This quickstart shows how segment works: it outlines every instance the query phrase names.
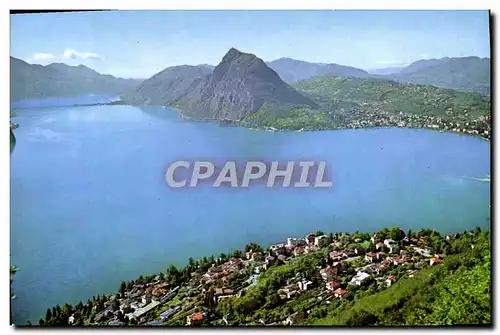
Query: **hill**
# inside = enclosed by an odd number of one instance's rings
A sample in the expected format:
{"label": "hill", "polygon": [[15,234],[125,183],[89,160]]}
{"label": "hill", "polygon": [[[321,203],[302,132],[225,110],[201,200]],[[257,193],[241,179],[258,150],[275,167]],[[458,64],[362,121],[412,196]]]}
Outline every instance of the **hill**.
{"label": "hill", "polygon": [[418,61],[401,70],[401,72],[390,76],[390,78],[402,83],[407,83],[431,85],[444,88],[467,92],[475,92],[488,97],[491,93],[491,85],[490,70],[491,62],[490,58],[467,57],[461,58],[448,58],[425,60]]}
{"label": "hill", "polygon": [[204,77],[195,89],[174,103],[182,112],[185,116],[201,119],[213,119],[239,121],[256,112],[263,106],[274,106],[269,111],[283,111],[300,106],[315,107],[315,103],[297,92],[294,88],[284,82],[277,73],[267,66],[264,61],[252,54],[242,52],[232,48],[226,54],[221,61],[214,69],[212,74]]}
{"label": "hill", "polygon": [[35,64],[31,64],[11,56],[10,60],[11,78],[10,77],[11,101],[16,101],[35,98],[58,97],[78,96],[92,94],[119,94],[132,89],[140,83],[141,80],[117,78],[111,75],[107,75],[101,74],[83,65],[75,66],[71,66],[61,63],[53,63],[46,66]]}
{"label": "hill", "polygon": [[120,97],[127,103],[134,104],[167,105],[183,97],[197,87],[203,77],[212,73],[212,68],[208,65],[202,65],[196,66],[185,65],[179,66],[169,67],[142,82],[135,90],[128,92]]}
{"label": "hill", "polygon": [[411,73],[425,69],[425,68],[430,67],[444,63],[451,59],[448,57],[443,57],[445,58],[437,59],[422,59],[414,62],[407,66],[402,68],[399,72],[403,74],[406,74]]}
{"label": "hill", "polygon": [[[465,325],[492,326],[491,235],[490,230],[483,231],[479,227],[459,233],[442,234],[431,229],[406,232],[397,226],[373,232],[314,232],[303,238],[295,238],[297,245],[276,244],[265,248],[254,242],[247,243],[244,248],[197,259],[190,258],[184,267],[178,268],[172,263],[164,273],[147,275],[128,282],[122,281],[117,292],[101,295],[75,305],[66,304],[48,309],[44,319],[39,320],[39,326],[68,326],[68,318],[72,318],[74,326],[155,326],[178,327],[187,325],[211,327],[336,325],[356,327],[377,326],[426,326]],[[135,312],[134,308],[144,300],[151,299],[149,304]],[[324,241],[314,245],[310,239]]]}
{"label": "hill", "polygon": [[[445,259],[442,265],[426,268],[413,277],[406,277],[387,289],[377,292],[375,286],[363,292],[357,291],[351,302],[336,304],[336,308],[323,308],[314,313],[312,317],[305,321],[302,325],[310,325],[385,326],[428,326],[451,325],[491,325],[491,250],[489,233],[475,231],[474,235],[469,233],[454,241],[452,247],[457,253]],[[474,249],[469,247],[474,243]]]}
{"label": "hill", "polygon": [[491,132],[491,101],[475,93],[467,93],[425,85],[402,84],[390,80],[332,77],[318,77],[297,83],[295,87],[319,106],[315,109],[305,108],[295,110],[290,114],[285,116],[257,113],[251,117],[255,123],[262,126],[288,130],[297,129],[311,130],[326,129],[359,128],[396,126],[394,127],[426,128],[448,130],[473,134],[479,134],[485,137],[489,137]]}
{"label": "hill", "polygon": [[370,76],[370,74],[364,70],[353,67],[340,65],[336,64],[314,63],[286,58],[281,58],[267,63],[267,65],[277,72],[284,81],[291,84],[318,76],[333,76],[354,77],[365,78]]}

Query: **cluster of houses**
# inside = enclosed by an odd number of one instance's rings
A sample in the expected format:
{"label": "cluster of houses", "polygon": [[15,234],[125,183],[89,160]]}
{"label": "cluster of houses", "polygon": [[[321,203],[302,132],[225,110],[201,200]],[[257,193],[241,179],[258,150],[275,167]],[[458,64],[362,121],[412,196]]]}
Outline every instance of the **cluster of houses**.
{"label": "cluster of houses", "polygon": [[[361,286],[370,282],[382,280],[386,286],[390,286],[397,281],[396,275],[385,275],[392,267],[412,263],[416,269],[421,268],[428,257],[429,265],[439,264],[443,261],[444,255],[432,255],[429,250],[418,247],[424,243],[423,238],[410,240],[406,237],[399,243],[391,239],[378,240],[376,233],[371,238],[371,248],[356,247],[349,249],[342,249],[342,243],[335,240],[331,241],[327,235],[316,236],[309,234],[304,239],[289,237],[286,243],[274,245],[269,249],[282,255],[283,250],[294,255],[311,252],[327,246],[337,249],[328,253],[328,264],[323,268],[319,270],[320,277],[324,283],[325,292],[334,298],[342,299],[349,293],[348,286]],[[281,300],[287,300],[313,287],[318,287],[316,282],[303,278],[281,288],[278,292]],[[344,263],[356,259],[362,259],[365,265],[357,269],[357,272],[344,284],[339,283],[339,279],[346,275]],[[418,270],[407,270],[407,275],[412,278]],[[363,242],[360,238],[353,242]]]}
{"label": "cluster of houses", "polygon": [[202,274],[198,271],[193,272],[192,275],[194,277],[199,276],[200,283],[204,285],[209,285],[216,282],[221,281],[222,283],[227,282],[229,276],[236,272],[240,272],[244,266],[242,259],[233,258],[219,266],[212,265],[206,273]]}
{"label": "cluster of houses", "polygon": [[[132,289],[125,291],[121,299],[116,295],[112,295],[109,300],[104,303],[104,309],[95,315],[95,317],[88,323],[92,325],[101,325],[105,323],[111,326],[120,326],[125,325],[125,317],[130,321],[135,320],[137,324],[149,324],[144,316],[154,310],[165,304],[173,298],[177,293],[180,287],[170,289],[167,283],[162,282],[160,276],[157,276],[152,283],[138,284],[133,285]],[[179,310],[175,310],[163,312],[162,321]],[[67,320],[70,325],[74,323],[74,314]]]}
{"label": "cluster of houses", "polygon": [[[393,275],[385,275],[393,267],[411,263],[415,264],[415,270],[409,270],[405,273],[412,278],[420,268],[429,260],[429,265],[442,263],[443,255],[432,255],[429,250],[420,248],[423,243],[423,238],[411,240],[405,237],[399,244],[391,239],[378,240],[376,233],[371,238],[371,248],[355,247],[351,249],[343,248],[343,244],[337,240],[332,240],[326,235],[315,236],[314,234],[308,234],[304,238],[290,237],[283,243],[271,245],[265,252],[248,251],[245,255],[246,260],[230,260],[225,267],[238,264],[240,270],[251,264],[256,274],[252,275],[248,282],[255,282],[260,272],[265,271],[271,267],[283,264],[300,255],[314,252],[326,247],[331,247],[336,250],[329,252],[327,265],[319,270],[319,282],[313,278],[306,278],[298,276],[291,278],[287,284],[278,290],[279,298],[284,301],[289,300],[312,288],[325,288],[320,292],[327,295],[326,301],[330,299],[344,299],[350,292],[348,286],[361,286],[374,281],[382,280],[386,286],[390,286],[399,279]],[[344,263],[360,258],[365,264],[346,282],[340,283],[339,277],[346,276]],[[235,297],[240,296],[240,292],[224,289],[217,289],[213,297],[215,302],[228,297]],[[188,316],[187,324],[194,325],[193,320],[203,318],[199,312]],[[289,316],[283,323],[292,323]],[[365,242],[360,239],[355,239],[355,243]],[[224,281],[222,276],[219,283],[223,285]]]}
{"label": "cluster of houses", "polygon": [[[352,286],[362,286],[374,281],[385,283],[386,286],[390,286],[399,279],[386,273],[392,268],[412,262],[414,268],[405,273],[412,278],[418,270],[428,262],[430,266],[441,263],[444,256],[433,254],[422,246],[423,238],[410,240],[406,236],[400,243],[390,239],[379,239],[375,233],[369,240],[349,238],[349,243],[322,235],[307,234],[304,238],[288,237],[285,243],[271,245],[266,251],[247,251],[243,258],[231,258],[225,261],[220,260],[205,271],[198,269],[191,273],[191,280],[182,287],[171,288],[159,275],[151,283],[134,285],[121,296],[118,309],[112,299],[105,304],[105,309],[96,316],[92,324],[124,325],[123,316],[131,320],[136,320],[137,324],[160,325],[182,311],[188,312],[185,325],[203,325],[210,314],[195,307],[196,312],[192,312],[193,303],[188,303],[182,298],[176,306],[167,305],[180,291],[191,292],[191,296],[211,302],[215,305],[224,299],[242,296],[243,292],[256,283],[261,273],[271,267],[283,264],[300,255],[312,253],[325,248],[329,249],[323,268],[312,269],[313,276],[306,277],[300,274],[288,280],[287,284],[278,290],[279,300],[289,300],[313,288],[326,297],[325,301],[332,299],[344,299],[350,292]],[[242,287],[237,290],[227,288],[232,274],[251,274]],[[159,308],[166,309],[157,317],[151,317],[151,311],[157,310],[156,316],[160,312]],[[355,260],[358,267],[352,271],[351,262]],[[347,245],[355,246],[347,249]]]}
{"label": "cluster of houses", "polygon": [[347,128],[361,128],[372,127],[391,126],[415,128],[424,128],[457,132],[483,136],[490,139],[491,133],[491,123],[489,117],[481,117],[476,120],[466,121],[459,123],[449,121],[439,117],[425,115],[402,113],[395,114],[379,109],[375,109],[369,113],[352,113],[346,125]]}

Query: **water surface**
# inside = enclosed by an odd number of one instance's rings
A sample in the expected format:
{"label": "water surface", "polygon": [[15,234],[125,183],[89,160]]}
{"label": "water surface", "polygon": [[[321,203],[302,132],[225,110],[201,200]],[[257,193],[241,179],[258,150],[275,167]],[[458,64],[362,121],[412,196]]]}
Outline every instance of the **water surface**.
{"label": "water surface", "polygon": [[[490,144],[481,138],[434,131],[407,129],[384,129],[305,132],[268,132],[180,120],[173,110],[158,108],[140,108],[128,106],[58,107],[20,109],[12,120],[21,126],[15,130],[17,142],[11,157],[11,262],[19,267],[13,286],[17,299],[12,302],[14,321],[19,324],[30,320],[35,324],[49,306],[86,300],[94,295],[118,290],[120,281],[135,279],[141,274],[164,271],[170,263],[184,265],[189,257],[200,257],[240,248],[249,240],[265,244],[319,229],[326,231],[371,231],[393,225],[415,229],[427,227],[449,232],[489,225],[490,183],[476,180],[490,175]],[[328,161],[334,186],[330,189],[266,189],[262,188],[234,189],[223,188],[169,189],[164,180],[165,168],[173,160],[198,158],[218,161],[241,160],[315,159]]]}

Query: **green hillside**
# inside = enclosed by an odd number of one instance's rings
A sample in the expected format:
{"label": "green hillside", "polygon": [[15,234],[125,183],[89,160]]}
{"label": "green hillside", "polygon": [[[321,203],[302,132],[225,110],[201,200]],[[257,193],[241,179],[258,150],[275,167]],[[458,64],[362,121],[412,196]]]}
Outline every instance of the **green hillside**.
{"label": "green hillside", "polygon": [[[298,83],[294,86],[306,96],[318,104],[319,108],[315,110],[300,108],[287,109],[285,113],[275,106],[263,106],[258,112],[247,119],[247,123],[282,129],[302,129],[306,130],[350,128],[383,127],[388,126],[418,128],[426,128],[455,131],[481,135],[489,138],[491,127],[490,123],[491,105],[490,100],[475,93],[467,93],[425,85],[402,84],[389,80],[358,78],[326,77],[317,77],[312,79]],[[268,110],[275,110],[271,114]]]}
{"label": "green hillside", "polygon": [[405,278],[387,289],[374,294],[370,289],[356,292],[352,300],[343,303],[337,308],[333,310],[326,309],[317,312],[318,317],[308,319],[304,324],[311,325],[348,325],[367,326],[371,325],[388,326],[395,325],[402,326],[491,324],[491,259],[489,233],[479,233],[475,235],[466,235],[454,243],[453,247],[463,252],[446,258],[442,266],[426,268],[413,278]]}

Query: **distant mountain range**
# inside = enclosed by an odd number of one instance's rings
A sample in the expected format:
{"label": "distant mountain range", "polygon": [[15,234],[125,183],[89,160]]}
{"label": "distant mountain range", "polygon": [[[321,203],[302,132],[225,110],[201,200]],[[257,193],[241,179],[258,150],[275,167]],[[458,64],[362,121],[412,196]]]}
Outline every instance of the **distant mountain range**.
{"label": "distant mountain range", "polygon": [[10,61],[11,77],[10,79],[11,101],[16,101],[35,98],[78,96],[92,94],[120,94],[134,89],[142,80],[130,79],[117,78],[111,75],[107,75],[101,74],[83,65],[75,66],[71,66],[61,63],[54,63],[44,66],[36,64],[31,64],[11,56]]}
{"label": "distant mountain range", "polygon": [[[103,75],[85,66],[70,66],[60,63],[55,63],[44,66],[33,64],[11,57],[11,100],[50,97],[73,96],[92,94],[122,94],[125,102],[133,104],[168,105],[176,104],[187,109],[198,108],[200,114],[215,115],[217,110],[225,106],[230,109],[220,113],[233,116],[255,110],[260,104],[288,100],[295,102],[300,100],[306,104],[311,104],[301,94],[296,92],[290,85],[316,77],[337,77],[387,79],[402,83],[429,85],[467,92],[475,92],[487,97],[491,94],[490,59],[475,57],[449,58],[419,60],[405,67],[400,68],[396,67],[367,71],[358,68],[336,64],[314,63],[286,58],[265,62],[251,54],[246,54],[232,48],[218,66],[203,64],[195,66],[187,65],[169,67],[141,83],[141,80],[117,78],[110,75]],[[233,95],[222,93],[231,91]],[[234,58],[235,63],[228,60]]]}
{"label": "distant mountain range", "polygon": [[[491,62],[490,58],[468,57],[452,58],[446,57],[439,59],[427,59],[419,60],[405,67],[392,67],[368,70],[331,63],[315,63],[287,58],[282,58],[265,63],[271,68],[276,71],[285,82],[292,85],[301,81],[322,76],[360,78],[389,79],[402,83],[429,85],[461,91],[479,93],[484,96],[490,96],[491,80],[490,76]],[[203,65],[210,68],[214,67],[209,65]]]}
{"label": "distant mountain range", "polygon": [[[169,67],[143,82],[138,88],[121,96],[124,103],[169,106],[176,107],[182,116],[200,120],[216,120],[273,130],[280,129],[310,130],[386,126],[430,127],[434,129],[460,129],[460,131],[489,137],[491,104],[489,98],[483,98],[489,91],[489,59],[481,59],[474,57],[418,61],[390,75],[371,74],[364,70],[333,64],[310,63],[286,58],[267,63],[254,55],[231,48],[215,68],[207,65]],[[294,82],[293,87],[285,81]],[[461,92],[459,90],[481,92]]]}
{"label": "distant mountain range", "polygon": [[240,121],[250,114],[254,113],[264,105],[273,105],[282,109],[286,106],[303,106],[316,107],[315,103],[284,82],[276,72],[266,65],[264,61],[252,54],[242,52],[232,48],[226,54],[218,65],[209,73],[209,67],[203,65],[168,68],[142,83],[138,89],[122,96],[123,100],[127,102],[141,101],[146,103],[176,106],[182,111],[183,115],[199,119],[214,119]]}
{"label": "distant mountain range", "polygon": [[447,58],[419,60],[406,67],[396,67],[367,71],[357,68],[335,64],[313,63],[285,58],[266,63],[279,74],[282,79],[290,84],[320,76],[361,78],[390,79],[402,83],[429,85],[461,91],[479,93],[485,96],[490,96],[490,58],[473,57]]}
{"label": "distant mountain range", "polygon": [[367,71],[353,67],[335,64],[315,63],[311,63],[304,61],[287,58],[281,58],[267,63],[267,65],[277,72],[284,81],[290,84],[293,84],[297,82],[319,76],[336,76],[349,77],[366,78],[371,76]]}
{"label": "distant mountain range", "polygon": [[311,63],[285,58],[266,63],[255,55],[231,48],[216,67],[205,64],[195,66],[187,65],[169,67],[140,83],[135,80],[128,80],[100,74],[84,66],[71,67],[64,64],[32,65],[11,57],[11,75],[12,95],[17,98],[78,95],[94,93],[121,93],[121,100],[112,104],[150,105],[175,107],[183,117],[201,120],[214,120],[273,130],[310,130],[389,126],[441,129],[477,134],[489,138],[491,129],[490,77],[490,59],[474,57],[421,60],[400,69],[391,69],[397,73],[383,75],[370,73],[361,69],[334,64]]}
{"label": "distant mountain range", "polygon": [[404,68],[399,73],[388,76],[392,79],[402,83],[407,83],[429,85],[461,91],[468,92],[475,92],[485,96],[489,96],[491,92],[491,62],[490,58],[468,57],[460,58],[447,58],[423,60],[415,62]]}

